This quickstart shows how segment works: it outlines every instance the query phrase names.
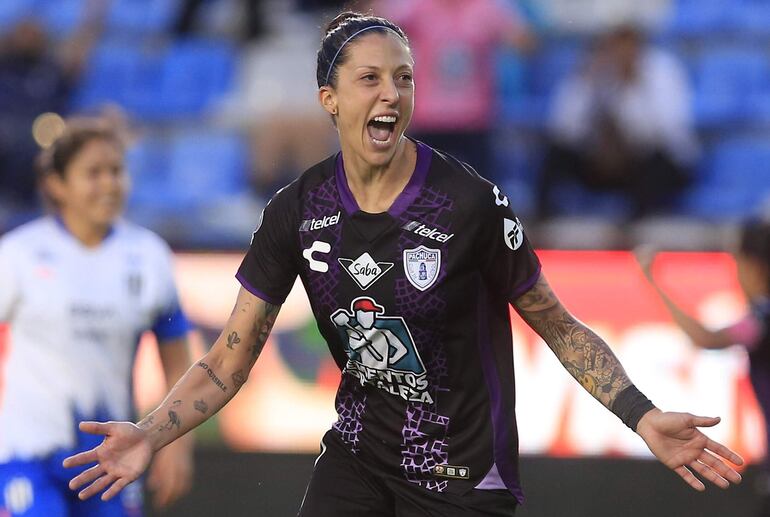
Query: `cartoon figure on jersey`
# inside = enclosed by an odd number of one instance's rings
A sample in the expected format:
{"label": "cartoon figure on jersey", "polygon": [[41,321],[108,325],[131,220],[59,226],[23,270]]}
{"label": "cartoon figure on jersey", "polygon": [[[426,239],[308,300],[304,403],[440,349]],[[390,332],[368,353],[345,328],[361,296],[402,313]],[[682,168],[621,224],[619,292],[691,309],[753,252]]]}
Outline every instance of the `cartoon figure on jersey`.
{"label": "cartoon figure on jersey", "polygon": [[345,346],[349,359],[346,370],[360,378],[362,383],[369,381],[383,389],[408,400],[431,400],[426,391],[425,367],[415,347],[411,334],[402,317],[384,316],[385,309],[370,297],[359,297],[352,301],[350,311],[346,309],[339,309],[330,316]]}

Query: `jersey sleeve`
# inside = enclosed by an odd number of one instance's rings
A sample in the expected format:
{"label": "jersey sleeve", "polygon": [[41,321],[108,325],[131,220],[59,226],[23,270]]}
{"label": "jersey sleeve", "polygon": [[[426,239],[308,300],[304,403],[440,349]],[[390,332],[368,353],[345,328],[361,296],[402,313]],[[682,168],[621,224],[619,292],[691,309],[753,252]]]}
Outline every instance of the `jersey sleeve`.
{"label": "jersey sleeve", "polygon": [[489,184],[488,198],[481,199],[480,226],[477,236],[476,250],[479,250],[481,274],[488,287],[506,298],[511,303],[534,286],[540,275],[541,264],[525,232],[522,224],[512,209],[509,199],[496,186]]}
{"label": "jersey sleeve", "polygon": [[161,241],[160,246],[158,266],[158,273],[160,277],[160,285],[157,315],[152,325],[151,329],[160,344],[184,337],[192,327],[180,304],[173,271],[172,252],[166,243]]}
{"label": "jersey sleeve", "polygon": [[298,248],[296,233],[298,228],[296,218],[287,199],[286,190],[277,193],[264,209],[259,226],[253,234],[250,246],[235,276],[243,287],[256,296],[272,304],[279,305],[284,302],[294,284],[299,271],[296,259]]}
{"label": "jersey sleeve", "polygon": [[6,240],[0,239],[0,323],[6,322],[10,319],[12,311],[19,293],[18,276],[14,271],[12,256],[11,247]]}

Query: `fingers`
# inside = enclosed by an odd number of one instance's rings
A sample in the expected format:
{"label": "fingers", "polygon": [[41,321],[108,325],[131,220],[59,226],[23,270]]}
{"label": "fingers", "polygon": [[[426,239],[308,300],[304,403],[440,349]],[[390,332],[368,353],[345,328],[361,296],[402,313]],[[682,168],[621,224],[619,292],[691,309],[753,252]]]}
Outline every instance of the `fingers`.
{"label": "fingers", "polygon": [[718,473],[722,477],[733,484],[737,484],[741,482],[742,478],[740,474],[728,466],[723,462],[708,451],[703,451],[698,460]]}
{"label": "fingers", "polygon": [[719,456],[726,459],[732,463],[736,465],[743,465],[744,461],[742,457],[725,446],[711,439],[708,439],[705,448]]}
{"label": "fingers", "polygon": [[63,467],[68,468],[90,464],[98,461],[96,450],[96,448],[90,450],[79,453],[69,457],[65,458],[62,463]]}
{"label": "fingers", "polygon": [[90,421],[84,421],[79,424],[79,430],[92,434],[107,435],[111,428],[111,423],[106,423]]}
{"label": "fingers", "polygon": [[83,472],[74,478],[70,480],[69,487],[71,490],[75,490],[88,483],[89,483],[103,475],[105,473],[104,468],[98,464]]}
{"label": "fingers", "polygon": [[687,467],[683,466],[676,467],[674,470],[683,480],[693,488],[698,491],[705,491],[705,485],[693,475],[691,471]]}
{"label": "fingers", "polygon": [[719,487],[726,490],[730,485],[728,481],[715,472],[715,471],[704,464],[696,460],[689,464],[690,468],[696,472],[702,477]]}
{"label": "fingers", "polygon": [[131,482],[124,478],[119,478],[101,497],[102,501],[107,501],[111,499],[116,495]]}
{"label": "fingers", "polygon": [[89,498],[103,490],[117,479],[114,475],[109,474],[105,474],[99,478],[90,485],[81,491],[80,491],[78,495],[79,499],[84,500]]}
{"label": "fingers", "polygon": [[716,425],[721,421],[721,417],[703,417],[691,415],[691,420],[693,426],[698,427],[712,427]]}

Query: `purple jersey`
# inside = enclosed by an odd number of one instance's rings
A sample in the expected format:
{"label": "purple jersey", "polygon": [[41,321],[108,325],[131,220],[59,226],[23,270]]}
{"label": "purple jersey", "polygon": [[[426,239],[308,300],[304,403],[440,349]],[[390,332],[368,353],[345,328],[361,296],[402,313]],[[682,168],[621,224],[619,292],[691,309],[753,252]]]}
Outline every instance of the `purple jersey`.
{"label": "purple jersey", "polygon": [[386,213],[372,214],[360,211],[347,183],[341,153],[307,170],[299,179],[277,193],[267,207],[237,276],[243,287],[272,304],[282,304],[298,274],[305,287],[319,328],[343,374],[336,398],[338,418],[332,430],[354,455],[386,475],[399,476],[430,490],[462,494],[484,481],[485,487],[505,486],[521,501],[522,495],[518,475],[518,438],[514,412],[515,394],[509,303],[531,288],[539,276],[540,265],[506,196],[466,165],[419,142],[416,166],[409,183]]}

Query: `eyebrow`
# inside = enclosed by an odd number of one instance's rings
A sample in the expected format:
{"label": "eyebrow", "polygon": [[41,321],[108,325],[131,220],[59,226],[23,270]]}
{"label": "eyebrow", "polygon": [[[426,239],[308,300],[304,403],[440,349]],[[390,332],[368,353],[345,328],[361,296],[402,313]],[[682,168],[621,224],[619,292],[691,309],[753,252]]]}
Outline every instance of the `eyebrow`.
{"label": "eyebrow", "polygon": [[[357,70],[355,71],[368,69],[369,70],[381,70],[381,67],[379,67],[375,65],[360,65],[362,66],[358,66],[354,69]],[[398,70],[404,68],[408,68],[412,69],[413,65],[407,63],[399,66],[395,69]]]}

